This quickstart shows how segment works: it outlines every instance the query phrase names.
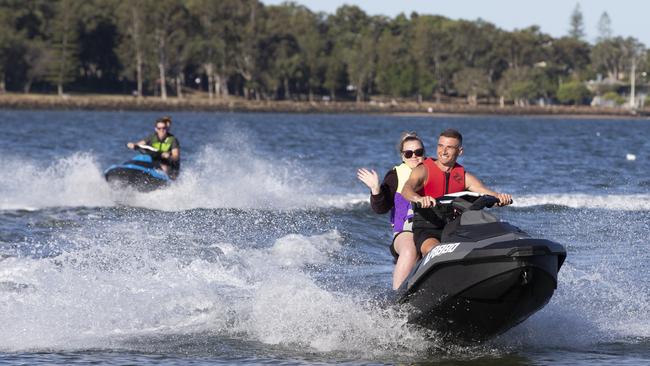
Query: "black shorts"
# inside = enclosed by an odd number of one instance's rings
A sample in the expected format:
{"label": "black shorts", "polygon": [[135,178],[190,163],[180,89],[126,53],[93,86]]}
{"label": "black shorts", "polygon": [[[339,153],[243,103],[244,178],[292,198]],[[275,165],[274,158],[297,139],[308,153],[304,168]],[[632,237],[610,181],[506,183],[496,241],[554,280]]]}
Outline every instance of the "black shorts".
{"label": "black shorts", "polygon": [[390,251],[393,257],[393,263],[397,263],[397,262],[399,255],[396,251],[394,246],[395,240],[400,234],[405,233],[412,233],[412,230],[404,230],[393,234],[393,239],[390,246]]}
{"label": "black shorts", "polygon": [[401,226],[402,230],[398,232],[393,232],[393,238],[390,247],[390,251],[394,259],[394,263],[397,263],[397,258],[398,260],[399,255],[396,251],[394,246],[395,240],[398,236],[405,232],[412,233],[413,231],[413,219],[410,217],[406,219]]}
{"label": "black shorts", "polygon": [[427,239],[434,238],[440,242],[444,225],[445,224],[439,222],[433,223],[425,218],[420,214],[416,212],[413,219],[413,227],[414,239],[415,245],[419,255],[422,255],[421,248],[423,244]]}

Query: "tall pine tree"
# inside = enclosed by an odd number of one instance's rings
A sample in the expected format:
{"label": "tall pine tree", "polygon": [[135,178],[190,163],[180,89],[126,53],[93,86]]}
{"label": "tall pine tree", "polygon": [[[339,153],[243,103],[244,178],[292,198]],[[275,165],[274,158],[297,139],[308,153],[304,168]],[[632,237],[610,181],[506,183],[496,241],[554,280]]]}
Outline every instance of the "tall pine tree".
{"label": "tall pine tree", "polygon": [[570,19],[570,23],[569,36],[572,38],[580,40],[585,37],[583,15],[579,3],[577,3],[571,15]]}

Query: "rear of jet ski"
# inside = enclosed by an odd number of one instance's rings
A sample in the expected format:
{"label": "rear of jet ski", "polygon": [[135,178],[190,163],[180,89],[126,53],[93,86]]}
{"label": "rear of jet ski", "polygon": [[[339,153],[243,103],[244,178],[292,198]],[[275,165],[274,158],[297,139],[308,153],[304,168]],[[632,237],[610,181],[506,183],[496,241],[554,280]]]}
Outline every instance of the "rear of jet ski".
{"label": "rear of jet ski", "polygon": [[454,339],[465,341],[479,341],[491,338],[518,324],[543,307],[550,299],[557,285],[557,273],[566,255],[561,245],[546,240],[522,239],[508,242],[500,242],[480,248],[470,249],[473,243],[457,243],[461,259],[451,253],[441,255],[417,270],[420,275],[411,282],[406,295],[402,300],[415,308],[409,319],[410,322],[428,328],[437,330]]}

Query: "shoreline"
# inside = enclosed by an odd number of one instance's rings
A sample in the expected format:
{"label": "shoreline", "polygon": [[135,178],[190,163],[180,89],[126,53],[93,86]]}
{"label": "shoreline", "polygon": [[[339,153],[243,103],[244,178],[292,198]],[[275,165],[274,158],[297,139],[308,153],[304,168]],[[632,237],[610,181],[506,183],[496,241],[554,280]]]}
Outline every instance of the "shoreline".
{"label": "shoreline", "polygon": [[560,105],[519,107],[510,105],[503,107],[496,105],[482,105],[472,106],[468,104],[424,102],[420,104],[411,101],[387,102],[374,101],[358,103],[351,101],[326,102],[292,101],[254,101],[232,96],[227,98],[210,100],[206,97],[189,96],[183,99],[171,97],[166,100],[149,96],[141,98],[121,95],[66,95],[62,97],[50,94],[30,94],[6,93],[0,95],[0,109],[19,110],[90,110],[113,111],[118,110],[141,111],[185,111],[230,112],[283,113],[319,113],[382,114],[404,116],[479,115],[546,116],[584,118],[642,118],[650,116],[650,108],[640,109],[635,111],[621,108],[614,108],[583,106],[564,106]]}

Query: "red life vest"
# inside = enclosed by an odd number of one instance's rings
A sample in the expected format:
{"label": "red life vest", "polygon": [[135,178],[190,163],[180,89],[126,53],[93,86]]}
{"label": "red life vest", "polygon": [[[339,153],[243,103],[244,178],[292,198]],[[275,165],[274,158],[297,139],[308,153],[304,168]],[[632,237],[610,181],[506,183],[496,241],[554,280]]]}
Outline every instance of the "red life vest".
{"label": "red life vest", "polygon": [[423,189],[418,192],[421,196],[430,196],[436,198],[452,193],[460,192],[466,190],[465,175],[465,171],[463,167],[457,163],[454,166],[449,172],[443,172],[436,164],[434,159],[430,158],[426,158],[423,163],[427,170],[428,176]]}

